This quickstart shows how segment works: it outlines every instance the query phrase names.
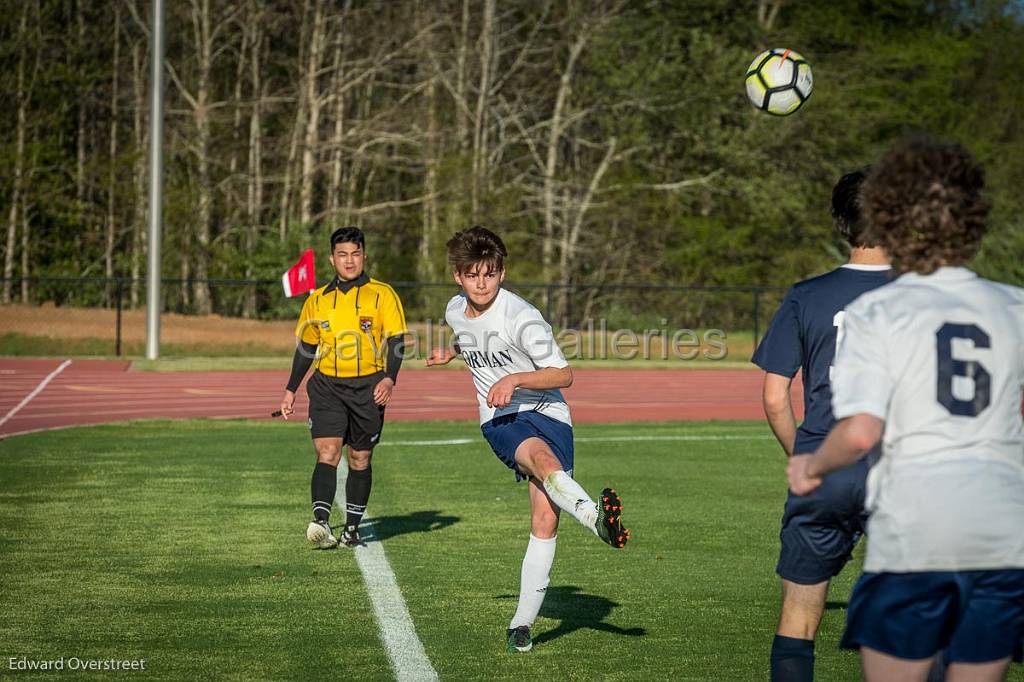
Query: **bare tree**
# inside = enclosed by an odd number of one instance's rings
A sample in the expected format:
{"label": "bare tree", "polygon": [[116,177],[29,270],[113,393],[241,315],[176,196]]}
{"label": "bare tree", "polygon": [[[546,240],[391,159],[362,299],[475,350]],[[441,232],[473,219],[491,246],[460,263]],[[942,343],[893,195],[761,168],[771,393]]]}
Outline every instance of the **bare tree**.
{"label": "bare tree", "polygon": [[423,185],[426,198],[422,207],[422,231],[419,242],[418,276],[423,280],[432,281],[439,275],[435,262],[434,245],[437,241],[439,229],[438,216],[439,207],[437,202],[440,158],[440,125],[437,107],[438,74],[437,38],[436,31],[424,29],[433,23],[427,4],[427,8],[421,3],[417,8],[417,24],[423,35],[422,46],[426,58],[417,61],[426,69],[427,84],[424,93],[423,115],[425,119],[425,138],[422,145],[424,173]]}
{"label": "bare tree", "polygon": [[133,175],[134,189],[133,195],[132,232],[130,306],[135,309],[139,304],[140,298],[141,267],[146,255],[148,235],[145,229],[147,208],[146,193],[146,160],[142,150],[146,149],[148,140],[148,132],[145,119],[146,105],[146,83],[147,61],[143,40],[138,40],[132,46],[132,83],[133,87],[132,138],[134,145]]}
{"label": "bare tree", "polygon": [[495,41],[496,34],[495,17],[496,0],[484,0],[483,20],[480,35],[480,51],[479,55],[480,71],[474,127],[472,155],[471,196],[471,221],[476,222],[480,215],[480,196],[486,172],[487,117],[491,92],[491,76],[496,52]]}
{"label": "bare tree", "polygon": [[468,114],[466,86],[467,79],[466,66],[469,38],[470,10],[470,0],[463,0],[462,5],[460,27],[458,38],[456,69],[456,81],[454,94],[455,102],[456,128],[456,139],[459,149],[464,152],[468,149],[469,144],[468,129]]}
{"label": "bare tree", "polygon": [[21,231],[21,277],[20,287],[21,301],[24,305],[30,303],[30,285],[29,278],[31,275],[30,242],[31,225],[30,222],[30,212],[32,208],[32,202],[26,200],[23,206],[21,213],[22,230]]}
{"label": "bare tree", "polygon": [[[115,5],[114,12],[113,50],[111,78],[109,149],[108,193],[107,200],[106,234],[104,260],[105,266],[105,276],[109,279],[114,276],[114,251],[116,239],[116,231],[115,210],[117,191],[118,124],[119,120],[118,102],[119,92],[120,60],[120,5]],[[110,295],[107,291],[108,303]]]}
{"label": "bare tree", "polygon": [[[26,70],[28,59],[28,17],[31,5],[26,1],[22,6],[21,18],[18,25],[18,56],[15,97],[17,104],[13,180],[7,230],[4,269],[3,303],[10,303],[19,220],[19,207],[22,202],[23,180],[25,169],[25,152],[28,103],[30,95],[31,85],[26,78]],[[22,276],[26,278],[27,274],[23,269]]]}
{"label": "bare tree", "polygon": [[300,188],[300,219],[303,224],[310,223],[313,213],[313,197],[315,178],[318,169],[317,160],[320,120],[324,97],[320,91],[319,84],[323,65],[324,45],[326,37],[326,26],[324,0],[314,0],[314,13],[306,64],[303,76],[304,101],[306,105],[305,127],[302,154],[302,168]]}
{"label": "bare tree", "polygon": [[209,0],[190,0],[193,45],[196,63],[194,91],[186,86],[171,63],[167,64],[168,74],[191,110],[196,139],[187,146],[192,150],[196,165],[196,186],[197,200],[195,230],[196,242],[193,285],[195,309],[200,314],[211,314],[212,302],[208,283],[214,197],[214,187],[211,163],[212,110],[224,105],[213,100],[214,84],[211,80],[215,59],[222,51],[216,44],[222,34],[233,26],[233,17],[239,11],[237,6],[229,5],[218,19],[213,16]]}
{"label": "bare tree", "polygon": [[347,23],[350,3],[346,3],[344,10],[338,18],[340,24],[335,32],[334,50],[332,61],[333,76],[330,88],[332,100],[333,130],[331,141],[329,182],[327,191],[328,217],[333,219],[338,215],[341,204],[342,183],[345,166],[345,156],[344,141],[346,134],[346,108],[348,101],[344,84],[347,73],[344,62],[347,42]]}
{"label": "bare tree", "polygon": [[599,164],[593,173],[581,197],[576,201],[566,202],[565,221],[568,228],[562,231],[561,240],[559,270],[561,274],[561,282],[567,285],[571,282],[572,268],[583,225],[588,212],[593,204],[595,195],[616,156],[617,139],[612,137],[607,141],[607,146]]}
{"label": "bare tree", "polygon": [[[298,87],[297,91],[294,121],[290,130],[287,158],[284,165],[283,179],[279,197],[279,237],[282,241],[287,237],[288,226],[293,214],[291,202],[293,175],[299,152],[301,138],[305,125],[308,104],[306,100],[307,88]],[[299,66],[296,70],[298,80],[304,71],[305,57],[307,47],[306,37],[308,33],[310,17],[310,0],[305,0],[303,4],[301,27],[299,33],[299,48],[296,62]]]}
{"label": "bare tree", "polygon": [[[76,133],[76,153],[75,192],[76,204],[75,211],[80,222],[84,223],[86,219],[87,192],[86,171],[87,146],[88,138],[88,105],[90,101],[89,90],[85,83],[81,83],[79,91],[77,111],[78,117]],[[84,15],[84,3],[79,1],[76,5],[76,45],[79,59],[84,62],[83,58],[86,52],[86,21]],[[78,68],[83,68],[80,64]]]}
{"label": "bare tree", "polygon": [[[262,77],[264,40],[262,26],[265,9],[263,0],[249,0],[246,31],[250,53],[250,88],[252,100],[249,121],[247,189],[246,200],[245,275],[248,280],[254,278],[253,261],[262,223],[263,191],[263,143],[262,112],[265,86]],[[251,287],[245,300],[242,314],[246,317],[253,317],[256,313],[256,289]]]}
{"label": "bare tree", "polygon": [[757,21],[760,28],[765,31],[771,31],[773,28],[779,13],[786,0],[758,0],[757,13]]}
{"label": "bare tree", "polygon": [[566,63],[562,71],[551,117],[548,126],[546,157],[543,169],[543,226],[542,261],[544,278],[549,281],[553,276],[556,224],[555,198],[556,192],[556,175],[559,159],[559,143],[565,129],[565,110],[570,92],[575,65],[589,37],[588,27],[584,26],[571,45]]}

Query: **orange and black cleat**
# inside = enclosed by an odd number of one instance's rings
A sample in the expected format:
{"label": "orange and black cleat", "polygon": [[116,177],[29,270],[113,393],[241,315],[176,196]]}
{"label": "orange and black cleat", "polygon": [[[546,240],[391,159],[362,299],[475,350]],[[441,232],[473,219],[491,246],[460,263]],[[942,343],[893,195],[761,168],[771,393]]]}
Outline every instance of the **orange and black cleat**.
{"label": "orange and black cleat", "polygon": [[630,531],[624,528],[621,522],[622,505],[621,500],[614,489],[606,488],[602,492],[598,508],[598,516],[596,526],[599,537],[606,543],[616,548],[623,548],[630,538]]}

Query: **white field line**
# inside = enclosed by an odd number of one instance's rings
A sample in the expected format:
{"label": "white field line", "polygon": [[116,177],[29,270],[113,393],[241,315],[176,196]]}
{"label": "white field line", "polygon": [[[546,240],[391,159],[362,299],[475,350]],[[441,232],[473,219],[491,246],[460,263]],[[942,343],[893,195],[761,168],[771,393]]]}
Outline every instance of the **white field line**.
{"label": "white field line", "polygon": [[[652,441],[722,441],[745,440],[773,440],[771,435],[730,435],[726,434],[714,435],[679,435],[614,435],[591,437],[574,437],[573,441],[578,443],[601,442]],[[483,439],[475,438],[456,438],[452,439],[394,441],[384,440],[375,447],[381,447],[386,445],[401,446],[430,446],[459,445],[483,443]]]}
{"label": "white field line", "polygon": [[[434,682],[439,679],[416,633],[415,628],[390,565],[386,557],[382,543],[376,540],[371,522],[366,524],[366,546],[353,548],[354,554],[372,603],[380,634],[389,658],[397,682]],[[344,493],[347,468],[343,459],[337,470],[337,493],[334,501],[336,512],[345,515]]]}
{"label": "white field line", "polygon": [[385,440],[377,444],[375,447],[381,447],[386,445],[409,446],[430,446],[453,445],[462,445],[483,442],[478,438],[455,438],[451,439],[427,440],[389,441]]}
{"label": "white field line", "polygon": [[27,395],[0,420],[0,427],[12,418],[49,384],[51,380],[64,370],[72,361],[67,359],[48,375]]}
{"label": "white field line", "polygon": [[731,435],[727,434],[711,435],[687,435],[677,434],[675,435],[650,435],[646,436],[614,435],[594,437],[574,437],[575,442],[635,441],[722,441],[745,440],[773,440],[774,436],[766,435]]}

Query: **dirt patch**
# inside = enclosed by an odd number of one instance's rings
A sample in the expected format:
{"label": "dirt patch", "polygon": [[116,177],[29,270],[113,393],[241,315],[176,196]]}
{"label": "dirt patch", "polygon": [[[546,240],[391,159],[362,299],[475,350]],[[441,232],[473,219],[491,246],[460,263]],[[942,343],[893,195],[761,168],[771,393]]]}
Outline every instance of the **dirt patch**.
{"label": "dirt patch", "polygon": [[[58,307],[51,303],[38,306],[12,305],[0,306],[0,355],[113,355],[115,351],[116,311],[99,308]],[[188,356],[291,356],[295,347],[294,322],[249,320],[215,315],[201,316],[164,313],[161,317],[161,351],[163,355]],[[682,360],[687,364],[717,364],[717,360],[748,361],[753,351],[753,342],[748,333],[722,338],[727,350],[724,355],[695,334],[684,342],[688,345],[672,352],[667,339],[672,336],[647,338],[644,333],[629,333],[633,336],[618,338],[626,343],[617,345],[616,334],[589,334],[561,335],[556,338],[570,361],[587,360],[625,367],[651,363],[677,367]],[[122,312],[122,355],[142,355],[145,343],[145,308]],[[436,325],[413,323],[408,326],[413,333],[407,353],[424,358],[426,350],[449,340],[451,334]]]}
{"label": "dirt patch", "polygon": [[[186,346],[212,346],[222,344],[236,346],[256,345],[266,349],[268,356],[280,352],[291,352],[295,346],[293,321],[263,321],[215,316],[187,316],[165,312],[161,317],[161,342]],[[116,334],[116,312],[112,310],[89,308],[58,307],[51,304],[44,304],[39,306],[17,305],[0,305],[0,333],[13,333],[28,336],[68,340],[73,339],[114,339]],[[144,308],[122,312],[122,341],[127,344],[144,343],[146,332],[146,313]]]}

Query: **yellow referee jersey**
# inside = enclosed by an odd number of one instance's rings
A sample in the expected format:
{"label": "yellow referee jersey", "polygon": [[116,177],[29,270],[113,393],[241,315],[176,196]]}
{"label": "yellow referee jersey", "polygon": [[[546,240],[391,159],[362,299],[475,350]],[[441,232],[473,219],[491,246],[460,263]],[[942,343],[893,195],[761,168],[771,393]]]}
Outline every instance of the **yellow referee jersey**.
{"label": "yellow referee jersey", "polygon": [[301,312],[295,333],[303,342],[318,345],[315,368],[326,376],[342,378],[365,376],[385,369],[386,339],[407,333],[407,329],[403,310],[399,297],[392,287],[364,274],[354,280],[344,281],[337,277],[325,286],[317,289],[308,296]]}

